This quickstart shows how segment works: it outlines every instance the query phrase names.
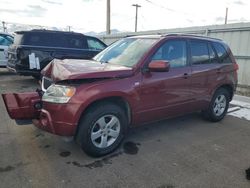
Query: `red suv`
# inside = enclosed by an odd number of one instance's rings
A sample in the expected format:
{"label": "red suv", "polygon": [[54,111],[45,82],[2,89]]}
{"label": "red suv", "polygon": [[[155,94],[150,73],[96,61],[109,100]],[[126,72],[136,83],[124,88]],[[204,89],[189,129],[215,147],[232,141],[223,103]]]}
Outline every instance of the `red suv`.
{"label": "red suv", "polygon": [[116,149],[123,139],[127,130],[131,126],[135,126],[154,121],[182,115],[188,113],[199,111],[208,119],[212,121],[219,121],[224,118],[237,85],[237,71],[238,67],[230,49],[222,40],[197,36],[172,34],[163,36],[140,36],[125,38],[116,42],[98,54],[91,60],[54,60],[43,70],[42,91],[27,93],[15,93],[3,94],[3,98],[10,117],[20,123],[24,120],[32,120],[33,124],[39,128],[54,134],[66,136],[73,136],[87,154],[94,156],[101,156],[109,153]]}

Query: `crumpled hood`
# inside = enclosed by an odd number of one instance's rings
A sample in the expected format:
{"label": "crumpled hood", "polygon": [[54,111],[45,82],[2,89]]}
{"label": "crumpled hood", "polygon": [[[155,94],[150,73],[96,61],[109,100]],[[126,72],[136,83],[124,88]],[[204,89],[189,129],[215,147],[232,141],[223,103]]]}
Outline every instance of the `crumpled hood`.
{"label": "crumpled hood", "polygon": [[133,73],[132,68],[127,67],[119,65],[117,65],[106,63],[102,63],[91,60],[64,59],[64,60],[55,59],[50,63],[43,69],[41,73],[45,76],[50,78],[55,82],[63,80],[87,79],[92,78],[119,78],[132,76]]}

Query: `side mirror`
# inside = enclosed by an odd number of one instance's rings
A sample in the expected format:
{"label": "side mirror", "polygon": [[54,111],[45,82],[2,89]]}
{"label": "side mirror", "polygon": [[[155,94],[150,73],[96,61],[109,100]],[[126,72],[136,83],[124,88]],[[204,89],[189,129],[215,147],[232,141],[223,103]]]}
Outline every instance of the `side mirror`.
{"label": "side mirror", "polygon": [[148,66],[149,70],[153,72],[168,72],[170,68],[170,63],[168,61],[160,60],[154,60],[150,62]]}

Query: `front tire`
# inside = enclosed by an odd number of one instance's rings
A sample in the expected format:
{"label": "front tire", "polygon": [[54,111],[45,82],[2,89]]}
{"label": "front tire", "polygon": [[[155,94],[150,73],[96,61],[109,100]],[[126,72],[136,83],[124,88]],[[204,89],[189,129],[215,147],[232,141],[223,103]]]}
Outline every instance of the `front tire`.
{"label": "front tire", "polygon": [[121,107],[111,103],[100,103],[89,108],[86,113],[81,120],[79,126],[78,134],[77,135],[77,139],[80,144],[82,149],[89,155],[95,157],[99,157],[110,153],[116,149],[122,141],[124,137],[127,130],[128,124],[128,120],[124,111]]}
{"label": "front tire", "polygon": [[230,94],[229,94],[228,90],[227,90],[223,88],[219,88],[214,94],[214,95],[211,101],[208,109],[202,112],[203,118],[204,116],[206,120],[207,119],[213,122],[217,122],[223,119],[225,116],[227,112],[229,105]]}

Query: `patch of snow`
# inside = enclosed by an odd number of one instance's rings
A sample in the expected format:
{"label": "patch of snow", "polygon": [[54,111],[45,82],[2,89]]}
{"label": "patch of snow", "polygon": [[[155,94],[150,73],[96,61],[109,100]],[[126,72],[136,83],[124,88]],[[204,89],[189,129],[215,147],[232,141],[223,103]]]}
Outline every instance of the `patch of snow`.
{"label": "patch of snow", "polygon": [[237,106],[236,107],[232,107],[228,109],[228,113],[239,110],[242,108]]}
{"label": "patch of snow", "polygon": [[230,104],[242,107],[242,108],[246,108],[250,109],[250,103],[245,102],[236,100],[232,100],[230,103]]}
{"label": "patch of snow", "polygon": [[[227,114],[233,116],[234,116],[239,118],[249,120],[250,122],[250,108],[240,108],[242,109],[232,111]],[[237,102],[239,102],[238,100]]]}

